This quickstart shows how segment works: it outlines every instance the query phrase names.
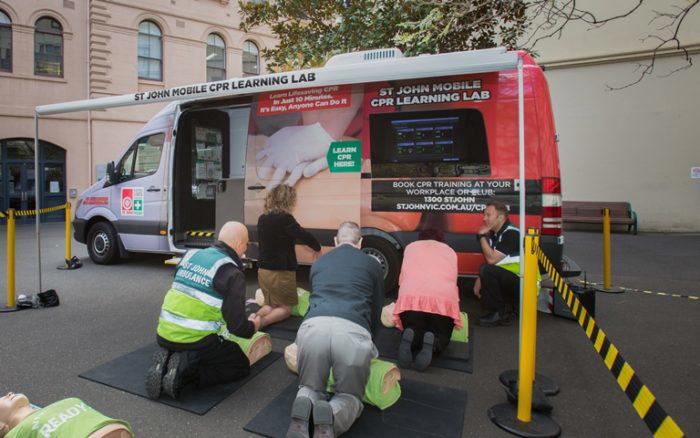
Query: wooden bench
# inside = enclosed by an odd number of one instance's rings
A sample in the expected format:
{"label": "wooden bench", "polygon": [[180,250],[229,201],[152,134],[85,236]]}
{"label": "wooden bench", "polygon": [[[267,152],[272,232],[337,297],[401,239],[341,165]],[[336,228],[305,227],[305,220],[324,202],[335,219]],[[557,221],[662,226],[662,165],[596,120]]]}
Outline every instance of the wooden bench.
{"label": "wooden bench", "polygon": [[628,232],[633,230],[635,235],[637,234],[637,215],[632,209],[629,202],[607,202],[585,201],[563,201],[562,208],[563,223],[603,223],[603,209],[607,207],[610,211],[610,223],[613,225],[626,225]]}

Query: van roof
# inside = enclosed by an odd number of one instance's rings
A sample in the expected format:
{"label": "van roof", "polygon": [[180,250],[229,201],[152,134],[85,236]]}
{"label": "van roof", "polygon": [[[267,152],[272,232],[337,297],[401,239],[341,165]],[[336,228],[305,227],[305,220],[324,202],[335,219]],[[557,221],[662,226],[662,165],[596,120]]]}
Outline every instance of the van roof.
{"label": "van roof", "polygon": [[508,51],[504,48],[487,49],[410,57],[405,57],[396,49],[382,49],[338,55],[330,59],[325,67],[239,78],[233,78],[220,81],[167,88],[166,89],[93,99],[37,106],[34,111],[40,116],[70,112],[102,109],[160,102],[183,101],[250,94],[280,90],[409,79],[414,79],[509,70],[516,68],[520,52]]}

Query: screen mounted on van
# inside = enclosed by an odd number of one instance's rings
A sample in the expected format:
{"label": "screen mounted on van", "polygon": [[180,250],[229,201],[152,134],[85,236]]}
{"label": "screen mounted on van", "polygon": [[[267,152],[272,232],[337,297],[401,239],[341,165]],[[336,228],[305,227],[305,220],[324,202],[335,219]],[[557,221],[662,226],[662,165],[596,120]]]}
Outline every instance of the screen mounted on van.
{"label": "screen mounted on van", "polygon": [[446,110],[376,114],[370,115],[370,132],[372,167],[372,177],[435,176],[485,175],[490,173],[487,145],[483,117],[479,111],[474,109]]}

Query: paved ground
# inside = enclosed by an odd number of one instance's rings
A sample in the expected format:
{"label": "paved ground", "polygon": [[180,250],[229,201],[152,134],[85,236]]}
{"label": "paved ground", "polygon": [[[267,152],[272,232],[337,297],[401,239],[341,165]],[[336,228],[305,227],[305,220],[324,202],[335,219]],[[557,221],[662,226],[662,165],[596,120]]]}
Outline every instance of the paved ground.
{"label": "paved ground", "polygon": [[[108,415],[129,420],[138,436],[249,436],[241,428],[294,379],[281,359],[203,417],[194,415],[78,378],[81,372],[152,342],[162,297],[169,284],[173,269],[163,265],[164,256],[140,256],[124,264],[108,267],[91,264],[83,245],[76,245],[76,252],[86,263],[79,271],[56,271],[63,258],[62,223],[44,226],[43,252],[44,286],[56,289],[61,297],[61,307],[0,315],[0,391],[22,391],[35,403],[44,405],[68,396],[77,396]],[[597,295],[597,321],[688,436],[700,436],[699,402],[700,384],[700,301],[630,292],[620,295]],[[558,380],[563,390],[552,400],[555,406],[554,417],[567,437],[633,437],[650,435],[576,323],[542,314],[538,324],[538,371]],[[700,296],[700,235],[613,235],[613,283],[628,287]],[[433,369],[423,374],[406,370],[405,377],[464,389],[470,394],[464,422],[464,437],[507,437],[487,419],[486,409],[506,399],[497,379],[500,372],[516,366],[516,326],[491,329],[473,328],[475,371],[472,375]],[[589,280],[601,280],[600,256],[602,247],[599,234],[584,232],[566,232],[566,251],[587,271]],[[36,254],[32,227],[19,227],[17,242],[17,293],[36,291]],[[463,304],[473,318],[478,314],[478,305],[468,292],[469,283],[462,284]],[[5,292],[4,241],[0,245],[0,290]],[[254,275],[249,275],[248,294],[256,290]],[[274,349],[281,352],[287,343],[274,340]],[[301,271],[300,280],[304,281],[309,271]]]}

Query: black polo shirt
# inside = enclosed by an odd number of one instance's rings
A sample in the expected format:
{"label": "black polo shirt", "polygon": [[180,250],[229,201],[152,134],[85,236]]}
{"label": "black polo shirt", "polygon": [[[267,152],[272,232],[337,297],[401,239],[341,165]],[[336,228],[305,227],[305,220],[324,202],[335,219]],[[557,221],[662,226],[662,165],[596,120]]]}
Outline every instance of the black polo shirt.
{"label": "black polo shirt", "polygon": [[520,234],[518,228],[512,225],[511,221],[507,220],[497,232],[490,231],[488,239],[489,246],[493,249],[507,256],[519,256],[519,246]]}

